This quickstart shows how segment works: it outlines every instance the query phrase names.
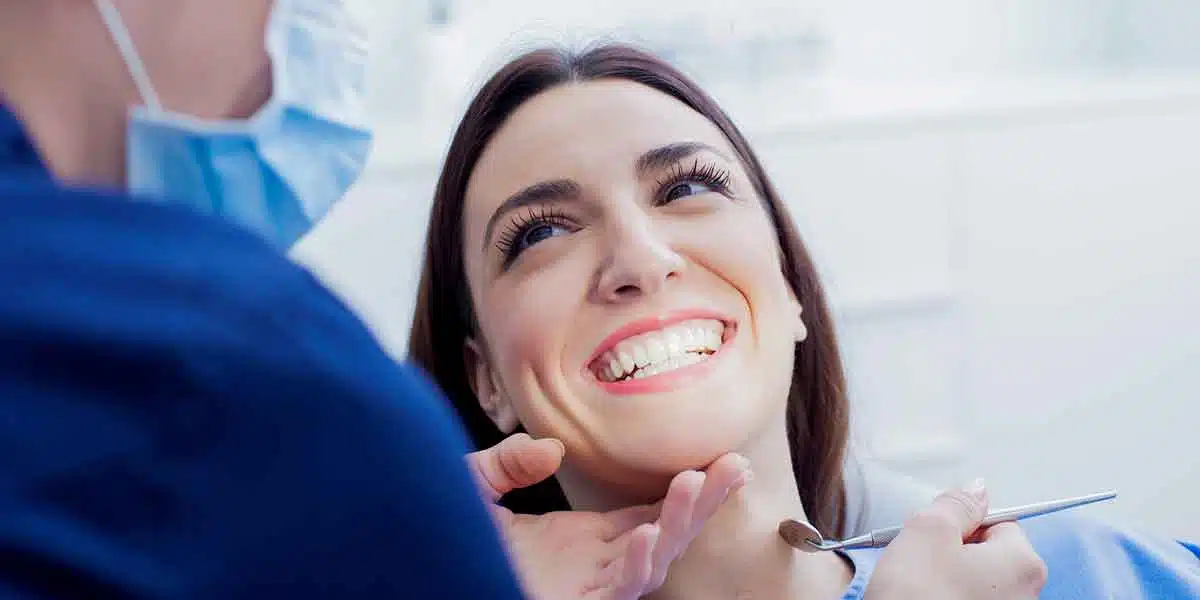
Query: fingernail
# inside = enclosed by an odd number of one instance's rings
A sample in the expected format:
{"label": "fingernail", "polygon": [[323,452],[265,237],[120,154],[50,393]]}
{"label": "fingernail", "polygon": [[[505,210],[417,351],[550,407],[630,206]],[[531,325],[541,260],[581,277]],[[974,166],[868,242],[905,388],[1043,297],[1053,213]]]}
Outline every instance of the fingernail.
{"label": "fingernail", "polygon": [[735,485],[725,489],[721,502],[722,503],[728,501],[731,495],[738,489],[740,489],[740,485]]}
{"label": "fingernail", "polygon": [[565,455],[566,451],[565,444],[561,441],[555,438],[549,438],[557,445],[561,454]]}
{"label": "fingernail", "polygon": [[723,501],[727,500],[732,493],[745,487],[753,478],[753,472],[749,470],[744,470],[734,481],[730,487],[726,489]]}
{"label": "fingernail", "polygon": [[973,480],[965,489],[966,493],[976,500],[982,503],[986,501],[986,487],[985,480],[981,477]]}

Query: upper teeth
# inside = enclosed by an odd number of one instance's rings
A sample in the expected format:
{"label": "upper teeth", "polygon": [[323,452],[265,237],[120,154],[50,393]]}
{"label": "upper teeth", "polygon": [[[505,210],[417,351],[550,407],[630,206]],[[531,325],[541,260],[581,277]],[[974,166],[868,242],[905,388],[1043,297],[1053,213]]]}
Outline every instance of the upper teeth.
{"label": "upper teeth", "polygon": [[627,338],[606,352],[593,363],[598,377],[603,381],[611,382],[625,379],[645,377],[687,366],[703,360],[720,349],[724,328],[723,322],[712,320],[693,320],[678,323],[664,329]]}

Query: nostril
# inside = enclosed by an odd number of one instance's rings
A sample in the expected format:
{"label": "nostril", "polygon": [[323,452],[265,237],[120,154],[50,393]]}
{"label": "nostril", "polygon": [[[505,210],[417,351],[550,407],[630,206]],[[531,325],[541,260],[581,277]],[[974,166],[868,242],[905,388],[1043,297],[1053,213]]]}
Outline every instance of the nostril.
{"label": "nostril", "polygon": [[622,297],[635,296],[639,291],[637,286],[628,284],[619,287],[615,290],[615,294]]}

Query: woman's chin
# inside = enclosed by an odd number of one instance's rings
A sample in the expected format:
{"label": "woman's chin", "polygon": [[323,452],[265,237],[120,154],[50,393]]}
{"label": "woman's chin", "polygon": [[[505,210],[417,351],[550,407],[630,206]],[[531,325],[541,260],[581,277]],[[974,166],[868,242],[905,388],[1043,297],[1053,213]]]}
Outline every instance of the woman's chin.
{"label": "woman's chin", "polygon": [[560,472],[560,483],[598,501],[592,508],[610,508],[659,502],[665,496],[673,479],[680,473],[691,470],[702,471],[722,456],[739,448],[744,442],[744,436],[733,436],[730,428],[685,428],[642,432],[629,431],[608,441],[605,447],[574,453],[568,451],[567,473]]}
{"label": "woman's chin", "polygon": [[740,394],[729,393],[689,398],[686,403],[673,398],[639,399],[642,404],[639,410],[620,415],[608,414],[590,429],[587,436],[566,440],[568,448],[567,461],[578,485],[592,488],[598,495],[652,501],[660,501],[673,477],[684,471],[705,469],[728,452],[745,452],[750,444],[768,428],[782,419],[783,407],[750,401],[758,396],[748,389]]}
{"label": "woman's chin", "polygon": [[630,440],[612,449],[603,462],[607,463],[604,470],[616,476],[604,479],[640,483],[655,482],[654,485],[662,485],[665,493],[665,483],[678,474],[690,470],[703,470],[720,457],[738,448],[735,440],[716,435],[671,435],[662,431],[643,444]]}
{"label": "woman's chin", "polygon": [[607,445],[615,459],[642,469],[676,473],[682,470],[703,468],[725,453],[738,450],[770,421],[775,418],[774,411],[754,410],[752,406],[737,406],[732,403],[713,403],[714,407],[700,407],[688,414],[675,414],[674,418],[645,421],[637,426],[624,426]]}

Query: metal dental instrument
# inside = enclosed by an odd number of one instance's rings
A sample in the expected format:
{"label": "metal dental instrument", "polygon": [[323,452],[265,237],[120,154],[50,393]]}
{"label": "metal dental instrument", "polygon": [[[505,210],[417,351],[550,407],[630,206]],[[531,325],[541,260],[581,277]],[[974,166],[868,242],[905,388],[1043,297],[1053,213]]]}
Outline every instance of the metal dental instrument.
{"label": "metal dental instrument", "polygon": [[[819,532],[809,524],[793,520],[784,520],[779,527],[779,534],[791,547],[807,552],[886,547],[901,532],[902,527],[898,526],[877,530],[858,536],[842,540],[824,540]],[[1118,495],[1114,490],[1082,496],[1030,504],[990,512],[982,522],[981,528],[1004,522],[1009,522],[1043,515],[1090,504],[1112,500]]]}

